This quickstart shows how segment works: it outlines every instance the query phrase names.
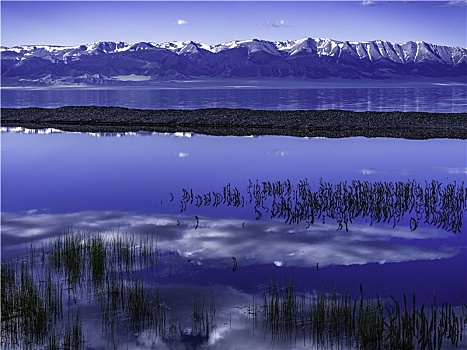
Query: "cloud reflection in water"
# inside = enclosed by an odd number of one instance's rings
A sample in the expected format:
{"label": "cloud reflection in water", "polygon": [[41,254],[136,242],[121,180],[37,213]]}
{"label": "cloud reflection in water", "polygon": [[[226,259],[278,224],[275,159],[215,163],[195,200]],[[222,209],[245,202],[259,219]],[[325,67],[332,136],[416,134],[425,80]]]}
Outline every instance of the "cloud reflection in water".
{"label": "cloud reflection in water", "polygon": [[[110,237],[117,235],[155,235],[158,248],[164,253],[176,252],[170,280],[165,270],[155,275],[153,283],[161,286],[161,296],[181,322],[181,328],[190,334],[190,314],[193,310],[193,299],[198,295],[205,296],[208,304],[211,294],[216,299],[216,327],[204,341],[203,346],[231,349],[240,344],[242,348],[269,349],[271,345],[270,339],[248,321],[248,306],[254,300],[260,300],[258,285],[268,282],[272,275],[261,273],[249,278],[249,274],[257,266],[263,265],[270,266],[269,271],[285,271],[292,267],[303,274],[298,279],[300,284],[308,278],[317,281],[326,270],[331,281],[337,269],[332,267],[341,266],[341,273],[350,273],[347,265],[363,266],[368,264],[370,271],[372,264],[378,267],[377,273],[387,280],[394,277],[388,276],[388,268],[378,264],[395,263],[391,269],[403,271],[409,263],[415,264],[421,261],[447,261],[451,258],[465,254],[465,237],[462,233],[457,235],[430,227],[420,227],[412,232],[407,228],[394,228],[390,225],[368,226],[368,223],[355,223],[349,228],[349,232],[337,231],[334,224],[316,224],[307,229],[302,225],[288,225],[278,220],[260,221],[246,221],[235,219],[219,219],[199,216],[199,226],[194,216],[180,215],[137,215],[129,212],[91,211],[62,214],[51,214],[33,210],[23,213],[2,212],[2,258],[15,257],[32,243],[46,242],[70,229],[93,233],[97,232]],[[163,349],[170,348],[170,343],[154,334],[154,330],[148,329],[134,335],[135,342],[119,344],[120,348],[142,349],[152,346]],[[107,346],[98,327],[91,321],[84,324],[84,332],[94,348]],[[251,290],[224,285],[234,278],[245,279],[253,278],[255,285]],[[425,281],[435,278],[436,272],[429,276],[416,276],[412,282],[423,290],[432,289],[432,285],[425,285]],[[411,288],[406,282],[414,277],[397,272],[394,276],[401,282],[401,288]],[[355,275],[366,287],[373,275],[365,276],[360,269]],[[240,271],[230,272],[232,256],[238,261]],[[182,345],[198,339],[185,339],[181,333],[176,343]],[[277,349],[295,347],[292,343],[274,344]],[[386,292],[380,283],[379,289],[367,288],[372,292]],[[443,301],[448,293],[437,290],[437,294]],[[201,277],[209,275],[215,276],[202,282]],[[459,300],[457,293],[452,300],[456,305]],[[448,277],[457,287],[460,282]],[[86,306],[87,301],[83,299],[77,302]],[[445,285],[448,290],[455,290],[453,286]],[[418,274],[426,271],[416,267]],[[432,280],[434,285],[445,282]],[[167,260],[163,262],[167,271]],[[276,277],[282,280],[282,273]],[[432,300],[432,294],[425,299]],[[307,348],[313,345],[307,342]],[[443,270],[445,276],[449,271]]]}
{"label": "cloud reflection in water", "polygon": [[461,248],[458,244],[462,237],[428,227],[420,228],[412,232],[406,228],[394,228],[390,225],[369,226],[365,223],[355,223],[349,228],[349,232],[336,231],[334,224],[317,224],[307,229],[305,225],[287,225],[277,220],[263,221],[249,221],[200,217],[198,229],[194,217],[175,215],[138,215],[130,213],[109,211],[103,212],[88,211],[67,214],[27,213],[2,213],[2,254],[9,255],[24,248],[26,243],[47,240],[70,229],[103,234],[151,234],[157,238],[158,246],[162,251],[176,250],[180,256],[194,260],[201,264],[214,260],[234,256],[242,264],[276,264],[276,266],[293,266],[304,267],[315,266],[318,261],[320,266],[399,262],[419,260],[431,260],[449,258],[459,254]]}

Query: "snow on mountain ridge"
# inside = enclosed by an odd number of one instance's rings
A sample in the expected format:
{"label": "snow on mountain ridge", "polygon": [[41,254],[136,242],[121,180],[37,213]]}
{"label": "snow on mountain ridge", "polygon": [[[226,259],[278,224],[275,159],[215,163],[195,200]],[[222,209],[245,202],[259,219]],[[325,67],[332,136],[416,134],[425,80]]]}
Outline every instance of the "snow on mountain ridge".
{"label": "snow on mountain ridge", "polygon": [[[37,57],[44,57],[46,52],[61,61],[64,57],[88,54],[108,54],[120,52],[156,49],[165,49],[177,54],[194,53],[198,48],[215,54],[227,50],[239,48],[247,48],[249,53],[264,51],[268,54],[280,56],[292,56],[301,52],[313,53],[319,56],[339,56],[344,50],[355,51],[359,58],[374,60],[374,58],[388,58],[395,62],[402,63],[428,59],[458,64],[466,60],[467,56],[466,49],[459,47],[450,47],[431,44],[421,41],[410,41],[399,44],[395,44],[388,41],[380,40],[358,42],[352,41],[340,41],[329,39],[307,37],[298,40],[276,41],[277,42],[256,39],[231,41],[214,45],[209,45],[193,41],[177,41],[161,43],[145,42],[128,43],[124,42],[97,42],[84,45],[73,46],[23,45],[9,48],[5,47],[0,47],[0,53],[9,51],[24,55],[31,55]],[[184,49],[190,45],[190,49]]]}
{"label": "snow on mountain ridge", "polygon": [[365,78],[382,79],[390,79],[395,76],[405,79],[412,76],[420,76],[440,78],[449,76],[458,77],[467,76],[467,49],[459,47],[450,47],[426,43],[422,41],[413,41],[397,44],[382,40],[359,42],[306,37],[298,40],[270,41],[255,39],[231,41],[215,45],[209,45],[194,41],[175,41],[162,43],[148,42],[138,42],[132,43],[108,41],[72,46],[27,45],[12,47],[0,47],[2,70],[2,76],[14,84],[21,84],[28,81],[34,84],[54,84],[59,81],[68,84],[116,84],[121,81],[172,80],[187,80],[205,77],[254,77],[289,78],[312,79],[334,77],[353,79]]}

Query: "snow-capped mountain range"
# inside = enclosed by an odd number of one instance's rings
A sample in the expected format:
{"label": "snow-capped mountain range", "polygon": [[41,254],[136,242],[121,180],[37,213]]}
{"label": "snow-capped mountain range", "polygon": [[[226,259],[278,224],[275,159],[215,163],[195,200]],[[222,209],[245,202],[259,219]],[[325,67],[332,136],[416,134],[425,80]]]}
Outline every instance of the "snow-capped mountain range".
{"label": "snow-capped mountain range", "polygon": [[72,84],[92,85],[97,84],[156,84],[161,81],[221,78],[288,78],[305,80],[334,78],[357,79],[398,79],[409,80],[415,77],[426,77],[439,79],[467,77],[467,52],[466,48],[441,46],[420,41],[395,44],[387,41],[353,42],[316,38],[272,42],[255,39],[229,42],[212,46],[192,41],[159,43],[141,42],[131,44],[123,42],[101,42],[71,47],[42,45],[32,46],[0,47],[2,86]]}

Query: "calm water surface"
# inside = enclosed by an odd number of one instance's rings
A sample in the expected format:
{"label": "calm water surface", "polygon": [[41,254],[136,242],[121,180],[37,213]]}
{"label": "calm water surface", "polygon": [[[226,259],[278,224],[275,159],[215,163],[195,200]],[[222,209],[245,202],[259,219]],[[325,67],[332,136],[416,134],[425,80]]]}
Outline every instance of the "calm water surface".
{"label": "calm water surface", "polygon": [[[393,223],[371,223],[369,217],[358,217],[345,229],[339,230],[337,220],[330,218],[317,220],[313,225],[285,223],[281,218],[269,219],[269,212],[263,208],[263,216],[259,221],[253,204],[242,205],[188,205],[184,208],[184,190],[195,194],[222,193],[225,186],[236,187],[248,199],[248,184],[289,180],[294,186],[304,180],[316,191],[321,181],[333,184],[356,181],[366,183],[415,181],[423,187],[434,180],[443,186],[464,183],[467,172],[466,142],[462,140],[437,139],[424,141],[356,138],[341,139],[276,137],[216,137],[188,134],[133,134],[25,133],[22,129],[4,130],[2,137],[2,258],[18,257],[31,242],[43,242],[70,229],[111,234],[153,234],[162,253],[159,265],[150,282],[158,285],[167,303],[180,308],[194,298],[192,293],[215,294],[218,316],[217,340],[210,345],[230,348],[240,335],[245,341],[244,346],[271,348],[271,343],[254,336],[254,328],[245,324],[245,310],[238,309],[261,297],[261,289],[274,277],[282,283],[292,275],[298,291],[306,291],[335,289],[358,297],[361,283],[369,294],[377,293],[383,298],[415,292],[419,303],[432,303],[434,289],[438,299],[460,305],[465,295],[467,268],[466,218],[462,218],[462,226],[457,234],[421,222],[416,230],[411,230],[410,218],[417,216],[409,211],[393,228]],[[90,322],[84,329],[93,344],[101,344],[101,340]],[[232,272],[232,256],[239,263],[236,271]],[[86,305],[87,301],[78,297],[76,303]],[[234,331],[227,324],[235,323]]]}
{"label": "calm water surface", "polygon": [[239,108],[285,110],[308,109],[337,109],[359,111],[416,111],[449,113],[456,112],[467,112],[467,87],[450,87],[413,88],[350,88],[270,89],[259,88],[201,89],[136,89],[128,91],[123,89],[105,90],[73,89],[24,90],[16,89],[1,89],[2,107],[58,107],[68,105],[84,105],[117,106],[146,109],[183,109],[206,108]]}
{"label": "calm water surface", "polygon": [[[453,213],[461,218],[456,233],[442,226],[443,221],[425,222],[425,206],[406,211],[396,220],[375,220],[369,215],[355,215],[347,228],[339,226],[339,217],[329,210],[312,222],[288,223],[281,217],[273,217],[273,199],[264,195],[260,206],[256,206],[252,188],[263,189],[266,183],[290,183],[295,190],[302,183],[315,193],[328,184],[331,192],[324,200],[339,201],[337,186],[349,188],[353,183],[378,188],[379,184],[416,184],[412,194],[433,184],[443,191],[449,188],[465,188],[467,173],[467,144],[465,140],[436,139],[421,141],[380,138],[352,138],[340,139],[275,137],[217,137],[189,134],[89,134],[2,128],[1,137],[2,260],[21,257],[31,243],[43,243],[70,230],[102,234],[106,236],[150,235],[156,239],[161,255],[157,268],[146,281],[150,286],[158,286],[168,309],[177,316],[186,334],[190,334],[190,315],[196,295],[216,302],[216,322],[207,340],[182,335],[179,342],[169,343],[147,329],[117,340],[121,348],[233,348],[240,345],[244,348],[303,348],[303,344],[294,340],[277,344],[249,321],[248,305],[261,301],[265,286],[274,278],[284,285],[292,276],[298,293],[337,291],[359,298],[361,284],[369,297],[379,296],[386,301],[391,295],[401,301],[404,293],[416,292],[418,304],[432,304],[435,290],[437,300],[459,306],[465,300],[467,277],[467,229],[465,201]],[[2,107],[55,107],[63,105],[116,105],[139,108],[175,108],[236,107],[266,109],[328,109],[463,112],[467,110],[465,88],[444,88],[426,89],[328,89],[132,90],[2,90]],[[92,309],[87,311],[88,298],[78,293],[73,296],[73,305],[79,305],[87,317],[82,327],[90,348],[108,348],[110,343],[100,330],[101,321]],[[244,200],[240,206],[228,201],[215,205],[199,200],[209,194],[234,193],[235,188]],[[295,204],[292,193],[285,200]],[[239,266],[233,272],[232,257]],[[309,341],[304,348],[313,348]]]}

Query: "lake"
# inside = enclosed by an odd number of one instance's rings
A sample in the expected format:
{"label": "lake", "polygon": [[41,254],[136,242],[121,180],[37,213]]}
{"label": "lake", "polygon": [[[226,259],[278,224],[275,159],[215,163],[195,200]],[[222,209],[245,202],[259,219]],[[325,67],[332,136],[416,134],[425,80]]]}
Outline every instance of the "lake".
{"label": "lake", "polygon": [[323,84],[324,88],[274,88],[228,87],[224,86],[216,89],[206,88],[133,89],[129,91],[125,89],[87,89],[81,88],[23,89],[1,89],[2,107],[58,107],[66,105],[82,105],[115,106],[146,109],[186,109],[209,108],[240,108],[280,110],[315,109],[339,109],[357,111],[415,111],[451,113],[467,111],[467,88],[463,86],[443,86],[433,85],[426,87],[394,87],[390,85],[383,87],[352,87],[334,88]]}
{"label": "lake", "polygon": [[[61,284],[64,314],[53,330],[60,340],[67,331],[65,325],[79,313],[85,349],[123,348],[140,349],[150,348],[231,349],[236,347],[261,349],[320,348],[358,348],[370,340],[359,335],[351,339],[336,337],[330,322],[324,329],[304,311],[319,305],[335,311],[348,300],[367,305],[373,316],[380,308],[390,315],[397,299],[403,309],[405,293],[411,315],[413,307],[441,308],[444,302],[452,304],[451,315],[463,318],[467,278],[466,200],[467,141],[446,139],[414,140],[362,137],[338,139],[267,136],[257,137],[216,137],[187,133],[169,134],[147,133],[66,133],[51,129],[2,128],[2,196],[2,263],[11,258],[20,266],[32,244],[37,247],[36,278],[43,281],[50,270]],[[466,112],[465,88],[443,88],[423,89],[304,89],[146,90],[126,92],[121,90],[2,90],[2,107],[77,105],[117,105],[139,108],[181,108],[234,107],[266,109],[289,109],[414,110],[445,112]],[[100,273],[115,284],[114,276],[121,276],[121,287],[127,299],[111,309],[117,291],[110,292],[109,282],[96,283],[94,272],[73,282],[73,278],[54,266],[54,250],[47,246],[56,237],[71,237],[69,231],[78,235],[80,247],[97,234],[110,247],[119,239],[131,239],[141,260],[153,255],[142,253],[148,238],[155,251],[154,264],[132,266],[130,270],[119,271],[116,263]],[[158,312],[159,318],[147,320],[143,309],[131,308],[131,296],[139,295],[137,304]],[[136,292],[138,284],[132,284],[137,275],[156,296],[152,299]],[[464,334],[457,348],[466,348],[466,328],[453,329],[451,339]],[[440,329],[438,335],[441,348],[456,348]],[[360,308],[354,319],[366,314]]]}

